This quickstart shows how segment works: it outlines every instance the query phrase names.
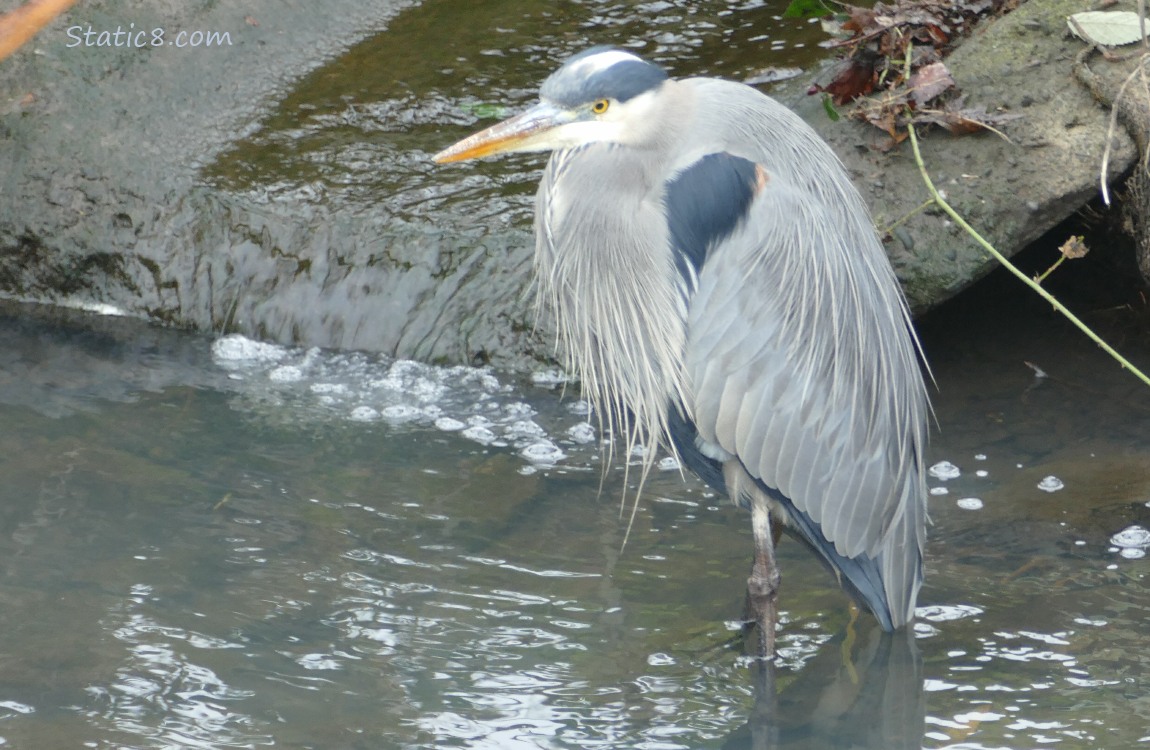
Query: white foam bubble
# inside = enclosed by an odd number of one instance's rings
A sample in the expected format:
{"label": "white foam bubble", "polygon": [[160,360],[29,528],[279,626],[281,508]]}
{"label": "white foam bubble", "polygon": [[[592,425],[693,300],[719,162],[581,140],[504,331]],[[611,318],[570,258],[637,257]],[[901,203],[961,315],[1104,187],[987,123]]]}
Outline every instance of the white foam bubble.
{"label": "white foam bubble", "polygon": [[1119,548],[1145,548],[1150,547],[1150,531],[1139,525],[1131,525],[1113,535],[1109,542]]}
{"label": "white foam bubble", "polygon": [[534,464],[554,464],[563,459],[566,458],[566,454],[556,445],[549,440],[540,440],[529,445],[523,448],[520,452],[523,457]]}
{"label": "white foam bubble", "polygon": [[238,363],[254,363],[279,361],[288,355],[288,351],[285,347],[249,339],[241,335],[235,334],[219,339],[213,343],[211,350],[213,357],[219,364]]}
{"label": "white foam bubble", "polygon": [[291,365],[285,365],[274,368],[268,375],[269,380],[273,382],[287,383],[296,382],[303,379],[303,372],[299,367]]}
{"label": "white foam bubble", "polygon": [[322,382],[320,383],[312,383],[309,387],[312,392],[318,394],[327,394],[346,395],[348,392],[348,386],[343,383],[330,383]]}
{"label": "white foam bubble", "polygon": [[580,444],[586,444],[594,442],[597,437],[596,429],[586,422],[580,422],[568,428],[567,433],[568,437],[573,441]]}
{"label": "white foam bubble", "polygon": [[567,408],[572,414],[583,416],[589,415],[591,412],[591,408],[589,402],[583,399],[579,399],[568,403]]}
{"label": "white foam bubble", "polygon": [[1064,488],[1064,483],[1056,477],[1051,475],[1045,477],[1037,484],[1037,488],[1045,492],[1052,493],[1060,490]]}
{"label": "white foam bubble", "polygon": [[505,431],[505,437],[514,440],[522,438],[537,438],[542,437],[546,434],[542,427],[532,420],[518,420],[508,425]]}
{"label": "white foam bubble", "polygon": [[464,437],[484,445],[490,445],[496,441],[496,436],[492,431],[485,427],[481,426],[473,426],[465,428],[461,433]]}
{"label": "white foam bubble", "polygon": [[567,383],[569,379],[566,373],[557,368],[536,371],[531,374],[531,381],[536,385],[547,387],[561,385]]}
{"label": "white foam bubble", "polygon": [[417,407],[409,404],[393,404],[383,408],[380,412],[381,417],[392,423],[402,423],[415,421],[421,419],[424,415],[423,411]]}
{"label": "white foam bubble", "polygon": [[348,417],[354,421],[366,422],[378,420],[381,415],[376,409],[368,406],[360,406],[353,408]]}
{"label": "white foam bubble", "polygon": [[520,417],[525,418],[533,416],[535,412],[531,405],[524,402],[512,402],[503,405],[503,412],[509,417]]}
{"label": "white foam bubble", "polygon": [[[579,452],[587,462],[600,459],[596,448],[601,438],[587,400],[527,393],[505,384],[489,368],[440,367],[368,353],[305,349],[256,341],[238,334],[220,338],[210,346],[215,363],[228,374],[234,408],[246,410],[263,419],[280,423],[340,422],[381,425],[373,429],[425,429],[448,433],[489,449],[507,448],[521,456],[525,469],[536,471],[569,459],[569,453]],[[548,386],[568,383],[568,376],[557,368],[535,372],[533,383]],[[679,468],[673,459],[664,458],[658,465],[665,469]]]}
{"label": "white foam bubble", "polygon": [[928,473],[932,476],[943,481],[954,479],[961,475],[961,470],[951,462],[943,460],[933,465],[929,468]]}

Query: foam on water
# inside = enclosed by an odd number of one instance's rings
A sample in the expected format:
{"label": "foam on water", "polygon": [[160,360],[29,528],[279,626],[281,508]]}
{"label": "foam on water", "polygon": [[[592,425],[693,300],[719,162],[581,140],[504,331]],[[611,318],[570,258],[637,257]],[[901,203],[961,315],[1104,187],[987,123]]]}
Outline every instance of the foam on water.
{"label": "foam on water", "polygon": [[1144,550],[1150,546],[1150,531],[1139,525],[1131,525],[1113,535],[1110,540],[1111,544],[1117,547],[1125,549],[1139,549]]}
{"label": "foam on water", "polygon": [[[214,362],[227,372],[238,398],[246,408],[278,421],[306,421],[319,420],[423,426],[456,434],[485,446],[512,447],[533,466],[548,467],[568,457],[563,447],[595,442],[597,430],[587,422],[587,402],[577,400],[567,405],[558,437],[549,436],[548,429],[535,420],[536,412],[513,387],[500,382],[490,369],[461,366],[441,367],[358,352],[341,352],[295,348],[260,342],[238,335],[228,335],[212,343]],[[567,382],[562,372],[549,370],[532,377],[533,383],[547,388]]]}
{"label": "foam on water", "polygon": [[212,344],[212,355],[216,362],[226,367],[230,364],[240,367],[261,362],[277,362],[287,357],[291,350],[285,347],[253,340],[239,335],[231,335],[221,338]]}
{"label": "foam on water", "polygon": [[597,437],[596,429],[587,422],[578,422],[567,430],[567,434],[570,439],[578,443],[583,444],[591,443],[595,441]]}
{"label": "foam on water", "polygon": [[928,473],[932,476],[943,481],[948,481],[956,478],[961,475],[961,471],[959,467],[948,461],[943,460],[934,464],[928,469]]}

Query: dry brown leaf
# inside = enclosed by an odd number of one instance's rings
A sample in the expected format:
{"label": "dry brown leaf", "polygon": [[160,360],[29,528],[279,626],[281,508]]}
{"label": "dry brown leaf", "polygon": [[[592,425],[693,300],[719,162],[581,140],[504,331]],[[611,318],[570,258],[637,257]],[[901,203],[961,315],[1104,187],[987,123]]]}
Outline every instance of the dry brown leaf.
{"label": "dry brown leaf", "polygon": [[918,106],[922,106],[933,100],[943,93],[955,86],[955,82],[945,65],[939,61],[924,66],[912,75],[907,84],[912,98]]}
{"label": "dry brown leaf", "polygon": [[1083,236],[1070,236],[1059,248],[1062,255],[1069,259],[1076,259],[1084,257],[1089,251]]}

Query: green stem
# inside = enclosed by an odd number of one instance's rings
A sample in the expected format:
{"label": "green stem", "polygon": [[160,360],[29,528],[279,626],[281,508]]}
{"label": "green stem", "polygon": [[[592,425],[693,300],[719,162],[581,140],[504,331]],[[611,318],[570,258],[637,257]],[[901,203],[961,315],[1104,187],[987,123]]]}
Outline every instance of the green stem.
{"label": "green stem", "polygon": [[922,204],[911,210],[895,221],[884,228],[881,232],[882,236],[890,235],[893,230],[906,222],[918,213],[922,211],[934,203],[933,199],[928,198]]}
{"label": "green stem", "polygon": [[1065,259],[1066,256],[1062,255],[1044,272],[1035,280],[1035,283],[1040,285]]}
{"label": "green stem", "polygon": [[909,122],[907,126],[916,163],[924,182],[937,205],[945,212],[994,258],[1056,309],[1112,357],[1146,384],[1150,386],[1150,379],[1103,340],[1046,290],[1016,267],[959,215],[946,201],[935,187],[927,171],[921,155],[914,124]]}

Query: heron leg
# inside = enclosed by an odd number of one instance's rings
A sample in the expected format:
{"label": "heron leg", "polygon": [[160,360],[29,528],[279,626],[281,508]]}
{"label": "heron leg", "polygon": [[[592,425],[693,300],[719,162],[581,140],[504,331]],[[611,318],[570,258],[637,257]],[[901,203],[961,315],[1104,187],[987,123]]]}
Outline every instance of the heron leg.
{"label": "heron leg", "polygon": [[751,498],[752,527],[755,548],[754,561],[747,585],[747,603],[748,619],[754,623],[757,641],[757,655],[763,659],[773,659],[775,655],[775,634],[778,617],[777,594],[781,578],[775,555],[775,546],[778,536],[778,530],[773,530],[767,498],[760,492],[753,492]]}
{"label": "heron leg", "polygon": [[776,665],[774,661],[760,660],[751,665],[751,677],[753,681],[753,691],[754,701],[748,721],[751,737],[751,746],[753,750],[780,748],[784,744],[781,736],[780,717],[776,683]]}

